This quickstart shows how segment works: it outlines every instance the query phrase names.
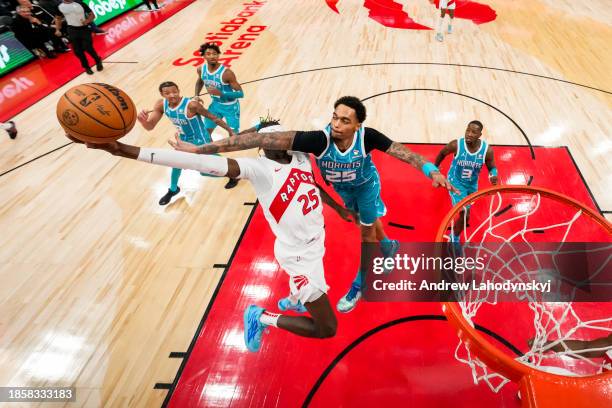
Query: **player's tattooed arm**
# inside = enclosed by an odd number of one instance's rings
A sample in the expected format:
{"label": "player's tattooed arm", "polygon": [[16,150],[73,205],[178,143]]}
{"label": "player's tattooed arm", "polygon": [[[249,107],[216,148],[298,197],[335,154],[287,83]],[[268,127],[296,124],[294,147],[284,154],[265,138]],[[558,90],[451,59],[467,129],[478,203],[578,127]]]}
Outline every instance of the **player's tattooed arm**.
{"label": "player's tattooed arm", "polygon": [[[296,131],[284,131],[282,132],[258,133],[249,133],[238,135],[234,137],[220,140],[212,143],[203,145],[199,147],[197,153],[206,154],[246,150],[253,148],[259,147],[270,150],[291,150]],[[177,150],[183,150],[180,145],[171,140],[170,144]]]}
{"label": "player's tattooed arm", "polygon": [[434,163],[436,167],[439,167],[442,162],[447,155],[451,154],[455,154],[457,151],[457,142],[458,141],[454,140],[450,142],[446,145],[446,146],[441,149],[436,158]]}
{"label": "player's tattooed arm", "polygon": [[[420,171],[423,171],[423,166],[428,162],[425,157],[406,148],[403,144],[394,141],[386,152],[386,153],[398,159],[410,164]],[[428,175],[432,180],[433,187],[442,187],[452,191],[459,192],[439,171],[430,171]]]}
{"label": "player's tattooed arm", "polygon": [[394,141],[386,152],[386,153],[394,157],[411,165],[420,170],[427,161],[423,156],[410,150],[402,144]]}

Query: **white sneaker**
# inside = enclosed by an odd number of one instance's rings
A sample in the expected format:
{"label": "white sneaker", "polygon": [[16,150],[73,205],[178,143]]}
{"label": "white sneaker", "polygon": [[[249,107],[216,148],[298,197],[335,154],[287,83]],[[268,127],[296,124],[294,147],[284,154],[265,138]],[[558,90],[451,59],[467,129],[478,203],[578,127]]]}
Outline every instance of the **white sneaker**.
{"label": "white sneaker", "polygon": [[437,33],[435,38],[436,38],[437,41],[442,42],[444,39],[442,33]]}
{"label": "white sneaker", "polygon": [[340,299],[337,304],[337,310],[343,313],[347,313],[353,310],[361,297],[362,293],[360,287],[352,284],[351,287],[345,296]]}

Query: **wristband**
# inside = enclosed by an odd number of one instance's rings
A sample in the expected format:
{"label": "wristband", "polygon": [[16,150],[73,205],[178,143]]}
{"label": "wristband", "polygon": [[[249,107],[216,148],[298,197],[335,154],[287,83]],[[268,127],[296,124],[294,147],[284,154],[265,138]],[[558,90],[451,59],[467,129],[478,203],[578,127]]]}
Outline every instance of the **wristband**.
{"label": "wristband", "polygon": [[432,172],[439,172],[439,170],[433,163],[429,162],[427,162],[422,166],[422,170],[424,174],[429,178]]}
{"label": "wristband", "polygon": [[225,98],[233,98],[231,99],[243,98],[244,96],[244,94],[242,90],[238,91],[231,91],[222,93],[222,96]]}
{"label": "wristband", "polygon": [[497,168],[494,167],[489,170],[489,177],[496,177],[498,174]]}

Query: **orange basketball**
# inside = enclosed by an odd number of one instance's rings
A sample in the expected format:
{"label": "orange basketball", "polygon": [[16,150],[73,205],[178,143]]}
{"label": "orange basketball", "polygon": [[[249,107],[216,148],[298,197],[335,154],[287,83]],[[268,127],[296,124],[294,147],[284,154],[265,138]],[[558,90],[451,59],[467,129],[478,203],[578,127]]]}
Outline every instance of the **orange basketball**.
{"label": "orange basketball", "polygon": [[58,102],[56,111],[58,120],[65,131],[71,136],[84,142],[97,143],[106,143],[114,141],[124,136],[133,128],[136,118],[136,108],[130,97],[123,91],[111,85],[100,83],[89,83],[75,86],[67,91],[62,96]]}

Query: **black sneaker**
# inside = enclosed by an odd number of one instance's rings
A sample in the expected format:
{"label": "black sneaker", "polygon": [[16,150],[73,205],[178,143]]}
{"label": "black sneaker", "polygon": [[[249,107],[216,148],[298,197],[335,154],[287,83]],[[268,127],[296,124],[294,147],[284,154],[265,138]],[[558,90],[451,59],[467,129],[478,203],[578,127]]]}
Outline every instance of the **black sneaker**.
{"label": "black sneaker", "polygon": [[225,188],[226,189],[230,189],[236,187],[238,183],[238,179],[236,179],[230,178],[228,182],[226,183]]}
{"label": "black sneaker", "polygon": [[94,73],[91,68],[90,69],[89,67],[85,69],[85,72],[89,75],[93,75]]}
{"label": "black sneaker", "polygon": [[173,191],[169,189],[167,193],[159,200],[159,205],[167,205],[171,200],[171,198],[180,192],[180,187],[177,187],[177,190],[173,192]]}
{"label": "black sneaker", "polygon": [[97,71],[102,71],[103,69],[103,65],[101,61],[96,63],[96,67]]}
{"label": "black sneaker", "polygon": [[14,140],[17,136],[17,132],[18,133],[14,122],[12,121],[8,121],[12,126],[11,128],[7,130],[7,134],[8,133],[10,138]]}

